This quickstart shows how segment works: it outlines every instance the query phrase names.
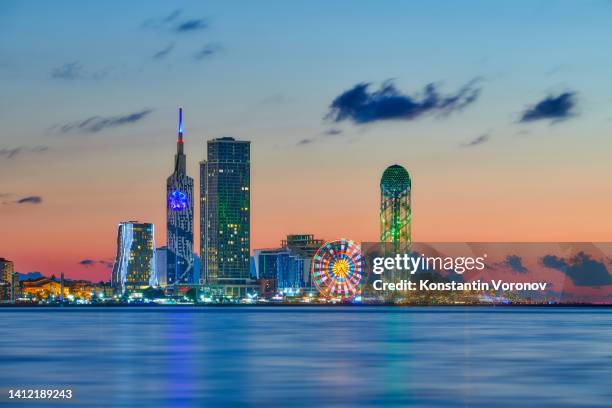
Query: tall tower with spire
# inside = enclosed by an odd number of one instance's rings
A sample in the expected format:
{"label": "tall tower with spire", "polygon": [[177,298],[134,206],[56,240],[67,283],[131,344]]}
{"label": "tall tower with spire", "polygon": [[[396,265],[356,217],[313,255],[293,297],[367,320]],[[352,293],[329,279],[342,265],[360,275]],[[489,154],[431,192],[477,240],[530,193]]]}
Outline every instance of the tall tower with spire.
{"label": "tall tower with spire", "polygon": [[194,278],[193,235],[193,219],[194,213],[193,206],[194,202],[193,195],[193,179],[186,174],[186,157],[184,153],[183,136],[183,121],[182,108],[179,108],[179,122],[178,127],[177,150],[174,161],[174,171],[167,180],[166,208],[167,214],[167,285],[192,283]]}

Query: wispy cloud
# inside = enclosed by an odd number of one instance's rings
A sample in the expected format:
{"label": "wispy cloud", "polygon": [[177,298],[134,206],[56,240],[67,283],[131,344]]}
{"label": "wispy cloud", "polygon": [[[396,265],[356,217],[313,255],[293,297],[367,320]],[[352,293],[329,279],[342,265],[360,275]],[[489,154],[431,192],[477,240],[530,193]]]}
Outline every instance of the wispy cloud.
{"label": "wispy cloud", "polygon": [[153,29],[158,29],[167,30],[176,33],[185,33],[201,31],[206,29],[209,27],[209,23],[205,18],[199,17],[181,18],[182,14],[182,10],[175,10],[165,16],[160,18],[152,18],[145,20],[142,24],[142,28]]}
{"label": "wispy cloud", "polygon": [[567,119],[575,115],[574,109],[577,103],[575,92],[565,92],[555,96],[549,96],[524,110],[521,115],[520,122],[531,122],[541,120],[549,120],[553,123]]}
{"label": "wispy cloud", "polygon": [[198,61],[209,58],[215,54],[219,52],[220,52],[221,48],[218,44],[207,44],[194,54],[194,58],[197,62]]}
{"label": "wispy cloud", "polygon": [[425,86],[422,95],[410,96],[399,91],[391,81],[387,81],[382,84],[379,90],[369,91],[370,83],[360,83],[336,97],[331,104],[326,119],[330,119],[334,122],[350,121],[358,125],[387,120],[413,120],[427,114],[439,114],[444,115],[461,110],[476,101],[480,93],[480,89],[477,85],[479,79],[474,79],[466,84],[457,93],[443,96],[439,94],[436,85],[432,83]]}
{"label": "wispy cloud", "polygon": [[68,62],[58,67],[52,69],[50,74],[52,78],[60,80],[76,80],[93,79],[95,80],[105,78],[108,74],[108,70],[101,70],[93,72],[86,70],[77,60],[72,62]]}
{"label": "wispy cloud", "polygon": [[176,26],[175,30],[180,33],[196,31],[203,30],[208,28],[208,23],[205,19],[201,18],[197,18],[195,19],[191,19],[184,21],[180,23]]}
{"label": "wispy cloud", "polygon": [[314,142],[314,138],[305,138],[301,140],[296,144],[300,146],[301,146],[310,144]]}
{"label": "wispy cloud", "polygon": [[60,132],[66,134],[74,131],[78,132],[95,133],[111,128],[134,124],[143,120],[153,111],[150,108],[135,112],[113,116],[93,116],[81,121],[73,122],[64,125],[59,128]]}
{"label": "wispy cloud", "polygon": [[28,153],[41,153],[50,150],[49,146],[45,146],[39,145],[41,146],[27,147],[23,146],[12,148],[4,148],[0,149],[0,158],[10,159],[15,157],[21,154]]}
{"label": "wispy cloud", "polygon": [[491,137],[487,134],[483,134],[483,135],[478,136],[468,142],[464,143],[461,144],[462,147],[472,147],[480,145],[485,143],[489,141]]}
{"label": "wispy cloud", "polygon": [[178,19],[182,12],[180,9],[178,9],[171,12],[165,16],[160,18],[150,18],[144,21],[141,26],[147,29],[159,29],[168,27],[171,24],[175,23],[177,19]]}
{"label": "wispy cloud", "polygon": [[336,128],[332,128],[323,132],[324,135],[331,136],[336,136],[341,134],[344,132],[340,129]]}
{"label": "wispy cloud", "polygon": [[82,259],[84,260],[79,261],[78,264],[85,267],[85,268],[89,268],[99,264],[102,265],[107,268],[112,268],[114,263],[112,261],[104,260]]}
{"label": "wispy cloud", "polygon": [[160,60],[164,59],[171,53],[174,48],[174,44],[170,44],[153,54],[152,57],[153,59]]}
{"label": "wispy cloud", "polygon": [[178,9],[171,12],[171,13],[164,18],[161,20],[166,23],[171,22],[177,19],[181,13],[181,11],[182,10]]}
{"label": "wispy cloud", "polygon": [[40,196],[28,196],[17,200],[13,203],[20,204],[41,204],[42,202],[42,197]]}

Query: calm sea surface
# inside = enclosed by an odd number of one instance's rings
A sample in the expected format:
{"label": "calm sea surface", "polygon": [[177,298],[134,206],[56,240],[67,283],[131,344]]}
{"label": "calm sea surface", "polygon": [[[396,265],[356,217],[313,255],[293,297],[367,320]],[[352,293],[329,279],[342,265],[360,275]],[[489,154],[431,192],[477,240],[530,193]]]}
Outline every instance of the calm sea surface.
{"label": "calm sea surface", "polygon": [[[280,307],[234,307],[186,308],[0,309],[0,406],[52,406],[149,407],[278,406],[353,407],[382,405],[420,407],[612,407],[612,309],[492,308]],[[75,396],[71,402],[42,403],[34,401],[18,402],[7,400],[8,388],[71,388]]]}

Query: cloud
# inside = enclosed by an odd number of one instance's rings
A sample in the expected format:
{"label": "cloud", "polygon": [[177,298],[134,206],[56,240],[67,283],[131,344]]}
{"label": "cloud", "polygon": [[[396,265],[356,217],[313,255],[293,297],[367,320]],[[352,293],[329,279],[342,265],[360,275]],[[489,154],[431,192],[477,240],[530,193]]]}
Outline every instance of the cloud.
{"label": "cloud", "polygon": [[15,157],[18,155],[25,153],[40,153],[48,151],[50,149],[48,146],[44,146],[40,146],[28,147],[23,146],[12,148],[6,148],[0,149],[0,157],[5,157],[3,158],[10,159]]}
{"label": "cloud", "polygon": [[99,264],[103,265],[104,267],[111,268],[114,266],[114,262],[106,260],[105,260],[84,259],[80,261],[79,260],[78,264],[88,268],[93,266]]}
{"label": "cloud", "polygon": [[176,9],[164,17],[160,18],[151,18],[146,20],[142,23],[142,27],[147,29],[164,30],[168,30],[175,33],[183,33],[199,31],[206,29],[209,27],[208,21],[203,18],[195,18],[179,19],[183,11]]}
{"label": "cloud", "polygon": [[146,20],[142,23],[142,28],[153,29],[158,29],[163,28],[168,25],[176,21],[181,14],[181,10],[178,9],[171,12],[167,15],[161,18],[150,18]]}
{"label": "cloud", "polygon": [[471,147],[483,144],[489,141],[490,140],[490,136],[488,134],[484,134],[479,136],[466,143],[461,144],[462,147]]}
{"label": "cloud", "polygon": [[185,32],[189,32],[201,30],[208,28],[208,25],[207,21],[201,18],[193,19],[187,20],[182,22],[177,25],[175,30],[180,33]]}
{"label": "cloud", "polygon": [[542,258],[542,264],[547,267],[558,270],[566,274],[576,286],[597,286],[612,285],[612,278],[604,263],[593,259],[590,255],[580,252],[568,260],[552,255],[547,255]]}
{"label": "cloud", "polygon": [[342,129],[332,128],[323,132],[324,135],[333,136],[339,135],[343,133]]}
{"label": "cloud", "polygon": [[300,146],[310,144],[314,142],[314,139],[312,138],[305,138],[301,140],[296,144]]}
{"label": "cloud", "polygon": [[94,79],[101,79],[107,76],[108,71],[104,70],[93,72],[86,71],[80,63],[76,61],[72,62],[69,62],[62,65],[51,70],[51,77],[55,79],[64,80],[71,80]]}
{"label": "cloud", "polygon": [[202,60],[208,58],[217,53],[221,50],[221,46],[214,44],[207,44],[194,54],[194,59],[197,60]]}
{"label": "cloud", "polygon": [[520,256],[514,255],[508,255],[503,263],[505,265],[511,268],[514,272],[521,273],[527,273],[528,269],[522,264],[522,259]]}
{"label": "cloud", "polygon": [[181,10],[179,9],[178,9],[172,12],[164,18],[161,20],[166,23],[167,23],[175,20],[181,14]]}
{"label": "cloud", "polygon": [[69,123],[62,126],[61,125],[60,132],[65,134],[74,131],[80,132],[97,133],[105,129],[132,124],[139,122],[146,118],[152,111],[151,109],[145,109],[140,111],[121,115],[104,117],[100,116],[93,116],[81,121]]}
{"label": "cloud", "polygon": [[553,123],[567,119],[573,116],[575,116],[574,109],[576,105],[576,92],[566,92],[556,96],[549,96],[534,105],[527,108],[521,115],[520,122],[525,123],[540,120],[551,120]]}
{"label": "cloud", "polygon": [[439,114],[444,115],[461,110],[475,101],[479,96],[480,88],[476,87],[477,79],[467,82],[456,94],[443,96],[439,94],[435,84],[427,84],[423,91],[423,95],[413,96],[402,94],[391,81],[387,81],[382,84],[379,90],[369,91],[370,83],[360,83],[336,97],[332,102],[325,118],[337,123],[348,119],[357,125],[386,120],[414,120],[426,114]]}
{"label": "cloud", "polygon": [[42,202],[42,197],[38,196],[28,196],[22,198],[15,201],[16,204],[41,204]]}
{"label": "cloud", "polygon": [[152,58],[157,60],[161,60],[168,56],[172,51],[174,48],[174,44],[171,44],[158,51],[152,55]]}

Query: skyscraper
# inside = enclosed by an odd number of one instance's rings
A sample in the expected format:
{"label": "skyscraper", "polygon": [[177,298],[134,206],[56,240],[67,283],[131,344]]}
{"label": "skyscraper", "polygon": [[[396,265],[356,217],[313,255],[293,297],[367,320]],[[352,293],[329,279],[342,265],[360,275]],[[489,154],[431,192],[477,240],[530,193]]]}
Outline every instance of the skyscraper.
{"label": "skyscraper", "polygon": [[207,160],[200,162],[200,200],[201,240],[200,255],[202,266],[202,278],[208,283],[214,285],[222,285],[225,289],[226,294],[234,296],[245,296],[246,290],[244,286],[249,278],[250,238],[250,141],[238,141],[228,136],[207,141]]}
{"label": "skyscraper", "polygon": [[179,120],[177,146],[177,152],[175,156],[173,173],[167,180],[166,206],[167,210],[167,285],[193,283],[193,269],[194,265],[193,254],[193,179],[186,174],[186,157],[183,150],[183,130],[182,107],[179,111]]}
{"label": "skyscraper", "polygon": [[409,175],[405,168],[397,164],[388,167],[383,174],[380,183],[381,196],[380,219],[380,241],[392,243],[393,250],[396,252],[407,250],[411,242],[411,180]]}
{"label": "skyscraper", "polygon": [[16,289],[15,287],[17,282],[16,275],[14,269],[13,262],[7,259],[0,257],[0,300],[7,300],[14,301]]}
{"label": "skyscraper", "polygon": [[113,269],[111,283],[116,293],[122,294],[126,292],[140,289],[150,286],[158,286],[158,280],[156,270],[156,265],[154,231],[154,225],[150,223],[141,223],[134,221],[120,222],[118,229],[117,242],[117,254]]}

